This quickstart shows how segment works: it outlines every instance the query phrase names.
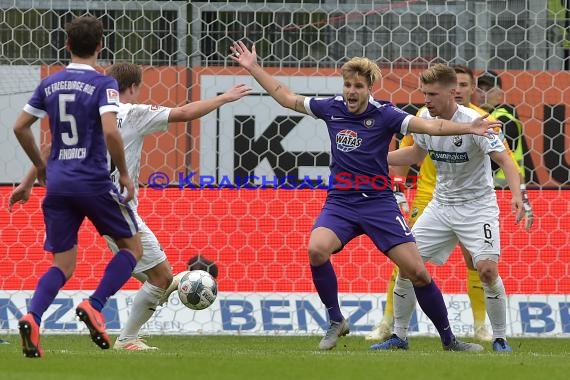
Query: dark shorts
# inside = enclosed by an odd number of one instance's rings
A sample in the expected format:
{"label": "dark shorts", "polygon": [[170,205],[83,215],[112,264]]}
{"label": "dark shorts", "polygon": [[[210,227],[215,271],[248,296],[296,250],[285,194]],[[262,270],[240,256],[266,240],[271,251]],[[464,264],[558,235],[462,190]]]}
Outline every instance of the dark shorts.
{"label": "dark shorts", "polygon": [[394,198],[391,193],[384,193],[380,195],[368,194],[357,192],[346,192],[339,194],[330,192],[322,210],[313,227],[326,227],[334,232],[344,246],[354,238],[363,234],[367,235],[381,252],[386,253],[395,246],[408,242],[415,242],[414,236],[406,223]]}
{"label": "dark shorts", "polygon": [[134,236],[137,232],[138,228],[135,217],[130,207],[122,203],[122,198],[115,189],[106,193],[95,195],[72,196],[66,195],[46,195],[43,201],[42,206],[46,230],[46,236],[44,246],[45,250],[55,253],[67,251],[77,245],[79,229],[85,218],[89,219],[101,235],[106,235],[116,238],[126,238]]}

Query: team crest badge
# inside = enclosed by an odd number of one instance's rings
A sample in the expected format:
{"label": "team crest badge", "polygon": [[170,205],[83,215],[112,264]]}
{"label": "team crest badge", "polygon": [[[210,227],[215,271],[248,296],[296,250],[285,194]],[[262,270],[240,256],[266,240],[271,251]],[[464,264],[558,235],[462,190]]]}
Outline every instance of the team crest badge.
{"label": "team crest badge", "polygon": [[363,123],[363,125],[367,128],[372,128],[374,125],[374,119],[365,119]]}
{"label": "team crest badge", "polygon": [[462,144],[462,137],[460,136],[453,136],[453,137],[452,141],[455,146],[460,147]]}

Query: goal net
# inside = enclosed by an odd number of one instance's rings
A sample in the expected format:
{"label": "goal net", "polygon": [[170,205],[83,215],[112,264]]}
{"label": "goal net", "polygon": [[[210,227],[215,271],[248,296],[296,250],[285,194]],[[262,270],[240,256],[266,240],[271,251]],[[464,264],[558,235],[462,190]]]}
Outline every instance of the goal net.
{"label": "goal net", "polygon": [[[5,256],[0,271],[0,334],[13,333],[41,274],[51,264],[51,256],[43,251],[44,228],[41,207],[44,190],[36,186],[29,202],[7,213],[8,196],[31,164],[12,133],[13,122],[41,79],[66,63],[64,23],[86,11],[102,19],[106,29],[104,47],[99,62],[102,68],[116,62],[135,62],[145,67],[141,102],[173,107],[219,95],[238,82],[253,86],[253,94],[190,123],[172,125],[167,132],[148,137],[143,150],[139,212],[158,237],[176,273],[186,269],[188,258],[199,253],[215,261],[220,268],[218,300],[207,310],[194,312],[181,306],[175,295],[144,328],[149,333],[180,334],[212,333],[221,334],[319,334],[327,324],[326,313],[313,287],[306,248],[311,227],[327,194],[317,184],[329,177],[330,141],[322,122],[282,108],[228,57],[233,40],[255,45],[262,65],[297,94],[327,96],[342,92],[338,68],[352,56],[367,56],[382,67],[383,77],[374,97],[389,100],[413,114],[423,103],[417,74],[434,63],[464,64],[479,76],[491,69],[501,77],[505,100],[523,123],[524,167],[535,219],[531,233],[514,224],[509,191],[496,190],[501,210],[502,254],[499,268],[508,293],[508,335],[539,336],[570,336],[570,214],[568,128],[570,96],[570,34],[567,1],[532,2],[516,0],[506,2],[386,1],[363,2],[318,0],[295,3],[287,1],[117,1],[109,2],[0,0],[0,197],[5,214],[0,217],[0,248]],[[338,277],[342,308],[356,334],[368,333],[381,318],[392,264],[365,236],[354,240],[332,259]],[[49,333],[70,333],[82,328],[74,319],[73,308],[95,288],[111,253],[88,222],[80,233],[77,271],[45,315],[43,328]],[[460,252],[454,252],[446,266],[428,268],[445,295],[453,330],[459,335],[472,335],[472,316],[466,292],[466,270]],[[105,307],[109,330],[116,333],[125,321],[139,283],[132,279]],[[410,330],[417,334],[434,334],[434,328],[418,308]],[[44,122],[33,127],[39,142],[47,126]],[[237,189],[221,186],[245,181],[247,186]],[[415,189],[409,188],[406,195],[412,201]]]}

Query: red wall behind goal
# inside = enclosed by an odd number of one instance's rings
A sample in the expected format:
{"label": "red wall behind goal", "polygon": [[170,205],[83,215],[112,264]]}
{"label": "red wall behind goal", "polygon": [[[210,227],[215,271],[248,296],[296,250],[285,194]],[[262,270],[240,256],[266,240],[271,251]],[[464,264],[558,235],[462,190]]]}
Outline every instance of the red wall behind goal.
{"label": "red wall behind goal", "polygon": [[[222,292],[314,292],[306,252],[309,233],[314,219],[318,214],[326,195],[326,191],[296,190],[180,190],[172,188],[162,191],[141,188],[139,212],[159,238],[176,272],[184,270],[186,261],[190,256],[200,253],[216,261],[220,267],[219,286]],[[503,252],[500,268],[508,293],[537,294],[570,294],[570,191],[558,190],[537,190],[529,192],[536,216],[532,233],[526,233],[522,226],[514,226],[514,217],[510,210],[510,196],[508,192],[497,191],[501,210]],[[12,215],[7,212],[7,201],[12,187],[0,187],[0,247],[3,259],[0,268],[0,289],[7,290],[34,289],[38,278],[51,263],[51,255],[43,251],[44,225],[40,206],[44,189],[35,187],[33,198],[24,206],[17,205]],[[384,293],[392,267],[387,258],[376,250],[368,238],[362,237],[355,240],[333,258],[341,292]],[[110,256],[103,240],[87,221],[80,233],[79,254],[76,275],[66,284],[65,289],[94,289]],[[465,268],[460,254],[455,252],[446,266],[429,268],[441,288],[448,293],[465,292]],[[140,285],[132,279],[125,287],[134,290]]]}

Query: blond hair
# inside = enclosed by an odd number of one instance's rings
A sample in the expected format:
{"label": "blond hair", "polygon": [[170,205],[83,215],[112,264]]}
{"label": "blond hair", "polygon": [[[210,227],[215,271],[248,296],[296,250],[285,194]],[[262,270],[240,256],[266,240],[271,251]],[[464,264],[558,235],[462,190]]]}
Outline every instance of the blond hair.
{"label": "blond hair", "polygon": [[377,64],[373,61],[365,57],[354,57],[344,64],[341,68],[342,75],[345,80],[348,76],[357,75],[362,76],[367,79],[368,85],[371,86],[379,79],[381,78],[381,71]]}
{"label": "blond hair", "polygon": [[439,63],[423,71],[420,76],[420,80],[422,84],[430,84],[437,83],[441,84],[445,86],[457,86],[457,76],[455,71],[453,67],[440,63]]}

